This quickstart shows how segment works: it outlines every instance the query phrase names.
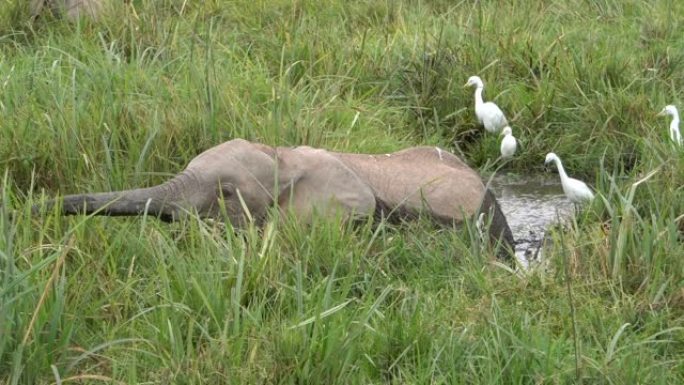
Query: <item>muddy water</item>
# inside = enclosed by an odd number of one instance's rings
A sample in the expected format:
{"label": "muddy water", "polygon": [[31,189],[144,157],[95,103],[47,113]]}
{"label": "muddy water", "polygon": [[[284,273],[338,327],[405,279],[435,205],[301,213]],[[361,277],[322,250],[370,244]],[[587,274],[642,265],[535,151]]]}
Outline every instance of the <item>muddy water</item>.
{"label": "muddy water", "polygon": [[564,196],[558,175],[549,173],[550,174],[528,175],[523,176],[515,175],[498,175],[493,178],[491,185],[496,195],[516,240],[516,256],[525,266],[529,260],[533,259],[541,243],[546,229],[552,224],[572,216],[574,205]]}

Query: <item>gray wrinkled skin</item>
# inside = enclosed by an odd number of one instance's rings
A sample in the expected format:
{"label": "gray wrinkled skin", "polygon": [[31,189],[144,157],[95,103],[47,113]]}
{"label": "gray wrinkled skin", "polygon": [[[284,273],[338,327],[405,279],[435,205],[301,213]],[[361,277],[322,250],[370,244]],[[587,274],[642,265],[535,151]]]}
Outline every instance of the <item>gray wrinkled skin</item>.
{"label": "gray wrinkled skin", "polygon": [[49,11],[57,15],[63,15],[70,20],[76,20],[79,16],[95,17],[99,14],[103,6],[104,0],[31,0],[30,9],[32,19],[37,18],[43,11]]}
{"label": "gray wrinkled skin", "polygon": [[211,148],[193,159],[183,171],[168,181],[154,187],[102,193],[69,195],[34,206],[33,211],[36,215],[43,208],[51,209],[57,204],[64,215],[87,214],[125,216],[148,214],[166,221],[172,221],[193,213],[205,218],[221,218],[224,212],[234,227],[241,227],[251,218],[259,223],[264,220],[269,208],[275,206],[284,212],[290,212],[303,221],[309,221],[312,215],[335,215],[341,212],[346,217],[375,215],[385,217],[411,218],[425,212],[439,223],[447,225],[458,225],[468,218],[476,220],[481,212],[488,216],[490,241],[501,241],[505,248],[513,249],[514,240],[506,220],[492,192],[486,189],[478,173],[452,154],[436,147],[415,147],[389,154],[376,155],[340,153],[303,146],[292,148],[268,146],[239,139],[235,139]]}

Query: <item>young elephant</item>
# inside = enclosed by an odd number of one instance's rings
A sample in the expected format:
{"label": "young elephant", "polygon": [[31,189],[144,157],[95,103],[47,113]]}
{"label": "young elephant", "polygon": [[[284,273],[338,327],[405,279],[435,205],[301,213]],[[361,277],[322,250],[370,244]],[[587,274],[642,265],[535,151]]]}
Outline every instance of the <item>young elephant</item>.
{"label": "young elephant", "polygon": [[32,19],[36,19],[45,9],[56,14],[64,14],[69,20],[75,20],[81,16],[94,17],[99,14],[106,0],[31,0],[30,5],[30,10]]}
{"label": "young elephant", "polygon": [[[259,221],[263,220],[269,207],[276,203],[283,210],[293,212],[297,217],[306,221],[316,212],[321,215],[342,211],[348,215],[374,215],[411,217],[424,211],[443,224],[459,224],[467,217],[476,217],[481,212],[491,214],[490,239],[499,240],[512,250],[514,240],[507,223],[492,193],[486,189],[479,175],[454,155],[434,147],[416,147],[385,155],[374,155],[339,153],[303,146],[294,148],[272,147],[239,139],[234,139],[209,149],[192,160],[184,171],[164,183],[153,187],[103,193],[68,195],[62,198],[62,214],[92,214],[118,216],[139,215],[146,213],[167,221],[172,221],[195,211],[200,217],[220,217],[224,209],[233,225],[240,228],[249,218]],[[51,199],[44,204],[49,210],[58,202]],[[34,213],[39,212],[41,206],[33,206]]]}

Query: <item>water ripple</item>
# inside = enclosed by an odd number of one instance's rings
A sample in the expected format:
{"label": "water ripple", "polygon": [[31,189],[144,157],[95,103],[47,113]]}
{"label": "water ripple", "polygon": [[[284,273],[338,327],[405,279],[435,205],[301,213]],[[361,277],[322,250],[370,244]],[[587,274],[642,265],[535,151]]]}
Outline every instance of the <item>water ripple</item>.
{"label": "water ripple", "polygon": [[572,215],[574,207],[572,203],[564,196],[558,176],[554,174],[524,175],[496,175],[491,182],[491,186],[496,195],[516,240],[516,256],[526,265],[528,258],[537,251],[543,239],[546,229],[551,225]]}

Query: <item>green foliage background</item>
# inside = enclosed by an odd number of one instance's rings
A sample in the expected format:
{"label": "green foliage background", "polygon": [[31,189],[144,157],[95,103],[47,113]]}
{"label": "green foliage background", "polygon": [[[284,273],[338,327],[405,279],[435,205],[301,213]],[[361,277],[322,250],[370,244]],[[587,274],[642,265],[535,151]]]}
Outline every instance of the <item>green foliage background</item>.
{"label": "green foliage background", "polygon": [[[666,119],[655,115],[667,103],[684,108],[684,3],[672,0],[425,1],[373,0],[134,1],[113,3],[100,19],[71,22],[46,15],[31,23],[25,1],[2,0],[0,8],[0,170],[4,172],[0,221],[0,383],[118,382],[127,383],[630,383],[671,384],[684,382],[684,152],[669,143]],[[507,113],[522,147],[506,170],[523,174],[541,171],[545,153],[555,151],[572,173],[591,182],[603,196],[565,231],[554,231],[555,242],[546,249],[548,265],[521,276],[494,262],[490,250],[479,247],[470,224],[460,231],[437,231],[428,224],[346,226],[324,220],[307,228],[290,221],[239,231],[192,219],[171,226],[146,218],[30,217],[30,207],[40,196],[151,185],[182,169],[197,153],[236,136],[273,145],[308,145],[346,151],[383,152],[420,144],[440,145],[461,155],[472,166],[489,173],[498,150],[498,137],[483,135],[472,112],[472,90],[461,87],[473,73],[485,79],[485,99],[495,100]]]}

